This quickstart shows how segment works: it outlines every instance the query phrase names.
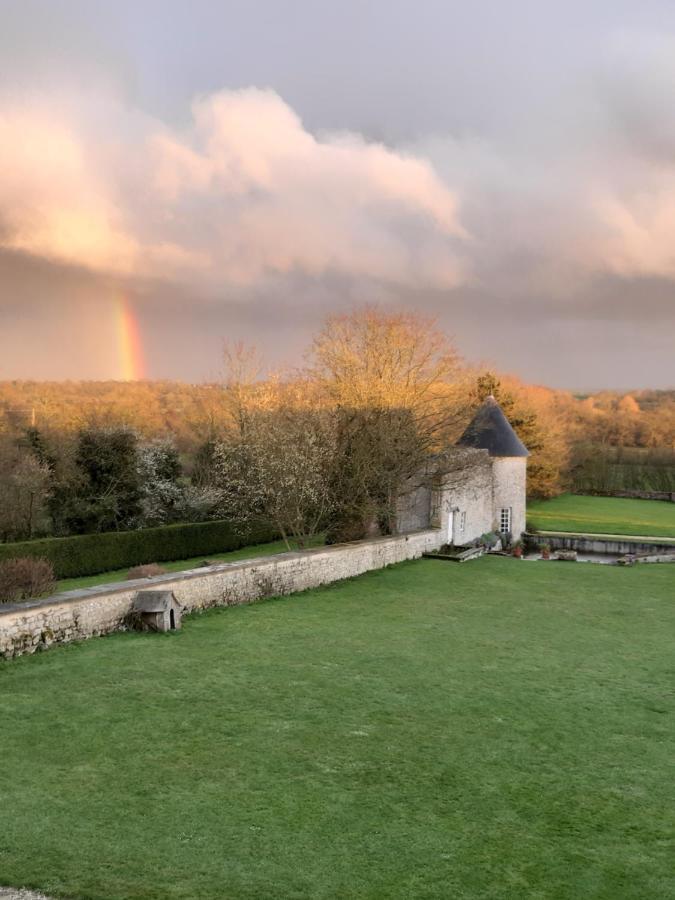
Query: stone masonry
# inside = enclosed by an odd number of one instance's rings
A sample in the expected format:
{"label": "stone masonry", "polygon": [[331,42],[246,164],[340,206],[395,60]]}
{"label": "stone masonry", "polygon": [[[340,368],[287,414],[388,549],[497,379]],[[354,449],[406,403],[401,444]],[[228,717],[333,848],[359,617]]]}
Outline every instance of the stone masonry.
{"label": "stone masonry", "polygon": [[78,640],[122,630],[137,592],[154,588],[173,591],[185,613],[216,606],[237,605],[300,591],[352,577],[399,562],[420,557],[422,553],[438,549],[444,541],[440,529],[427,529],[422,531],[248,560],[94,588],[67,592],[44,599],[15,604],[0,605],[0,657],[8,658],[45,649],[54,643]]}

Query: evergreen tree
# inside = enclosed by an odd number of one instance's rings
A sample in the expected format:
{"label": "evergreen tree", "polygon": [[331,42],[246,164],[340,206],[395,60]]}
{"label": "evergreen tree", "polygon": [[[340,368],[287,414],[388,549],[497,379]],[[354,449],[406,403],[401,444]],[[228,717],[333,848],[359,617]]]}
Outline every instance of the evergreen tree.
{"label": "evergreen tree", "polygon": [[42,433],[38,428],[32,426],[25,429],[24,436],[18,440],[19,446],[29,451],[41,465],[47,468],[50,472],[54,471],[56,460],[54,455],[50,450]]}
{"label": "evergreen tree", "polygon": [[198,487],[210,487],[216,482],[217,478],[215,468],[216,464],[215,455],[219,443],[215,437],[209,437],[196,451],[192,476],[192,484]]}
{"label": "evergreen tree", "polygon": [[565,461],[564,453],[554,435],[548,435],[538,418],[537,413],[530,409],[509,391],[503,388],[501,381],[493,372],[487,371],[477,378],[475,388],[475,407],[479,406],[490,394],[497,401],[518,436],[530,453],[528,464],[528,496],[553,496],[561,491],[561,469]]}
{"label": "evergreen tree", "polygon": [[138,439],[134,432],[125,428],[106,429],[90,428],[81,431],[78,436],[74,457],[74,471],[57,486],[54,502],[61,507],[60,519],[65,529],[71,533],[85,533],[124,529],[134,527],[141,512],[141,493],[137,454]]}

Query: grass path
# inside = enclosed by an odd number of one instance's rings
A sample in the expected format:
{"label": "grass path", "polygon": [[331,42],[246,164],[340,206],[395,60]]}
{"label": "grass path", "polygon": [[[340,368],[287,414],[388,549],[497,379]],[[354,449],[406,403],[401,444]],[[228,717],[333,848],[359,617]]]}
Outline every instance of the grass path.
{"label": "grass path", "polygon": [[461,567],[431,560],[408,563],[284,599],[187,617],[183,630],[166,635],[119,634],[0,664],[0,884],[20,884],[74,900],[287,900],[480,898],[486,900],[670,900],[674,896],[675,786],[675,608],[671,566],[618,567],[541,563],[486,557]]}
{"label": "grass path", "polygon": [[675,504],[662,501],[656,501],[574,495],[567,494],[545,501],[532,501],[528,503],[527,514],[528,524],[538,530],[594,534],[657,537],[675,537]]}

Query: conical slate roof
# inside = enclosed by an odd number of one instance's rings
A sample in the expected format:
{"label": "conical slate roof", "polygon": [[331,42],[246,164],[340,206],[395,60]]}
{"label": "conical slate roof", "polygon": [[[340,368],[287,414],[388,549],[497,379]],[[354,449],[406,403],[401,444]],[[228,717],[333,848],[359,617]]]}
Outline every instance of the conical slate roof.
{"label": "conical slate roof", "polygon": [[502,457],[525,457],[530,454],[517,435],[494,397],[490,394],[477,411],[473,419],[459,440],[457,445],[488,450],[491,456]]}

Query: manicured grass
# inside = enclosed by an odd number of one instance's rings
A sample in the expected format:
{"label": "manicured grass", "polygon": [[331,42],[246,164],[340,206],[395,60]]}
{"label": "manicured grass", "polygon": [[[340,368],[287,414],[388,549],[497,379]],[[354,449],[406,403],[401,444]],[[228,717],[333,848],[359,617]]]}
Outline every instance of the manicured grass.
{"label": "manicured grass", "polygon": [[658,501],[576,495],[566,494],[550,500],[529,502],[527,512],[528,523],[539,530],[602,534],[675,537],[675,504]]}
{"label": "manicured grass", "polygon": [[[286,552],[288,548],[282,540],[250,546],[219,554],[210,554],[183,560],[178,560],[159,563],[169,572],[187,570],[199,566],[206,558],[210,561],[232,562],[253,557],[271,555]],[[127,577],[129,569],[125,569],[89,576],[58,580],[57,585],[58,591],[65,591],[124,581]],[[307,547],[320,546],[324,541],[323,535],[317,535],[308,542]],[[291,540],[291,546],[296,549],[297,543]]]}
{"label": "manicured grass", "polygon": [[630,568],[485,558],[463,565],[421,560],[288,598],[189,617],[182,631],[166,635],[119,634],[0,664],[0,884],[21,884],[79,900],[293,898],[529,898],[561,900],[669,900],[674,896],[675,812],[675,610],[672,566],[646,565]]}

